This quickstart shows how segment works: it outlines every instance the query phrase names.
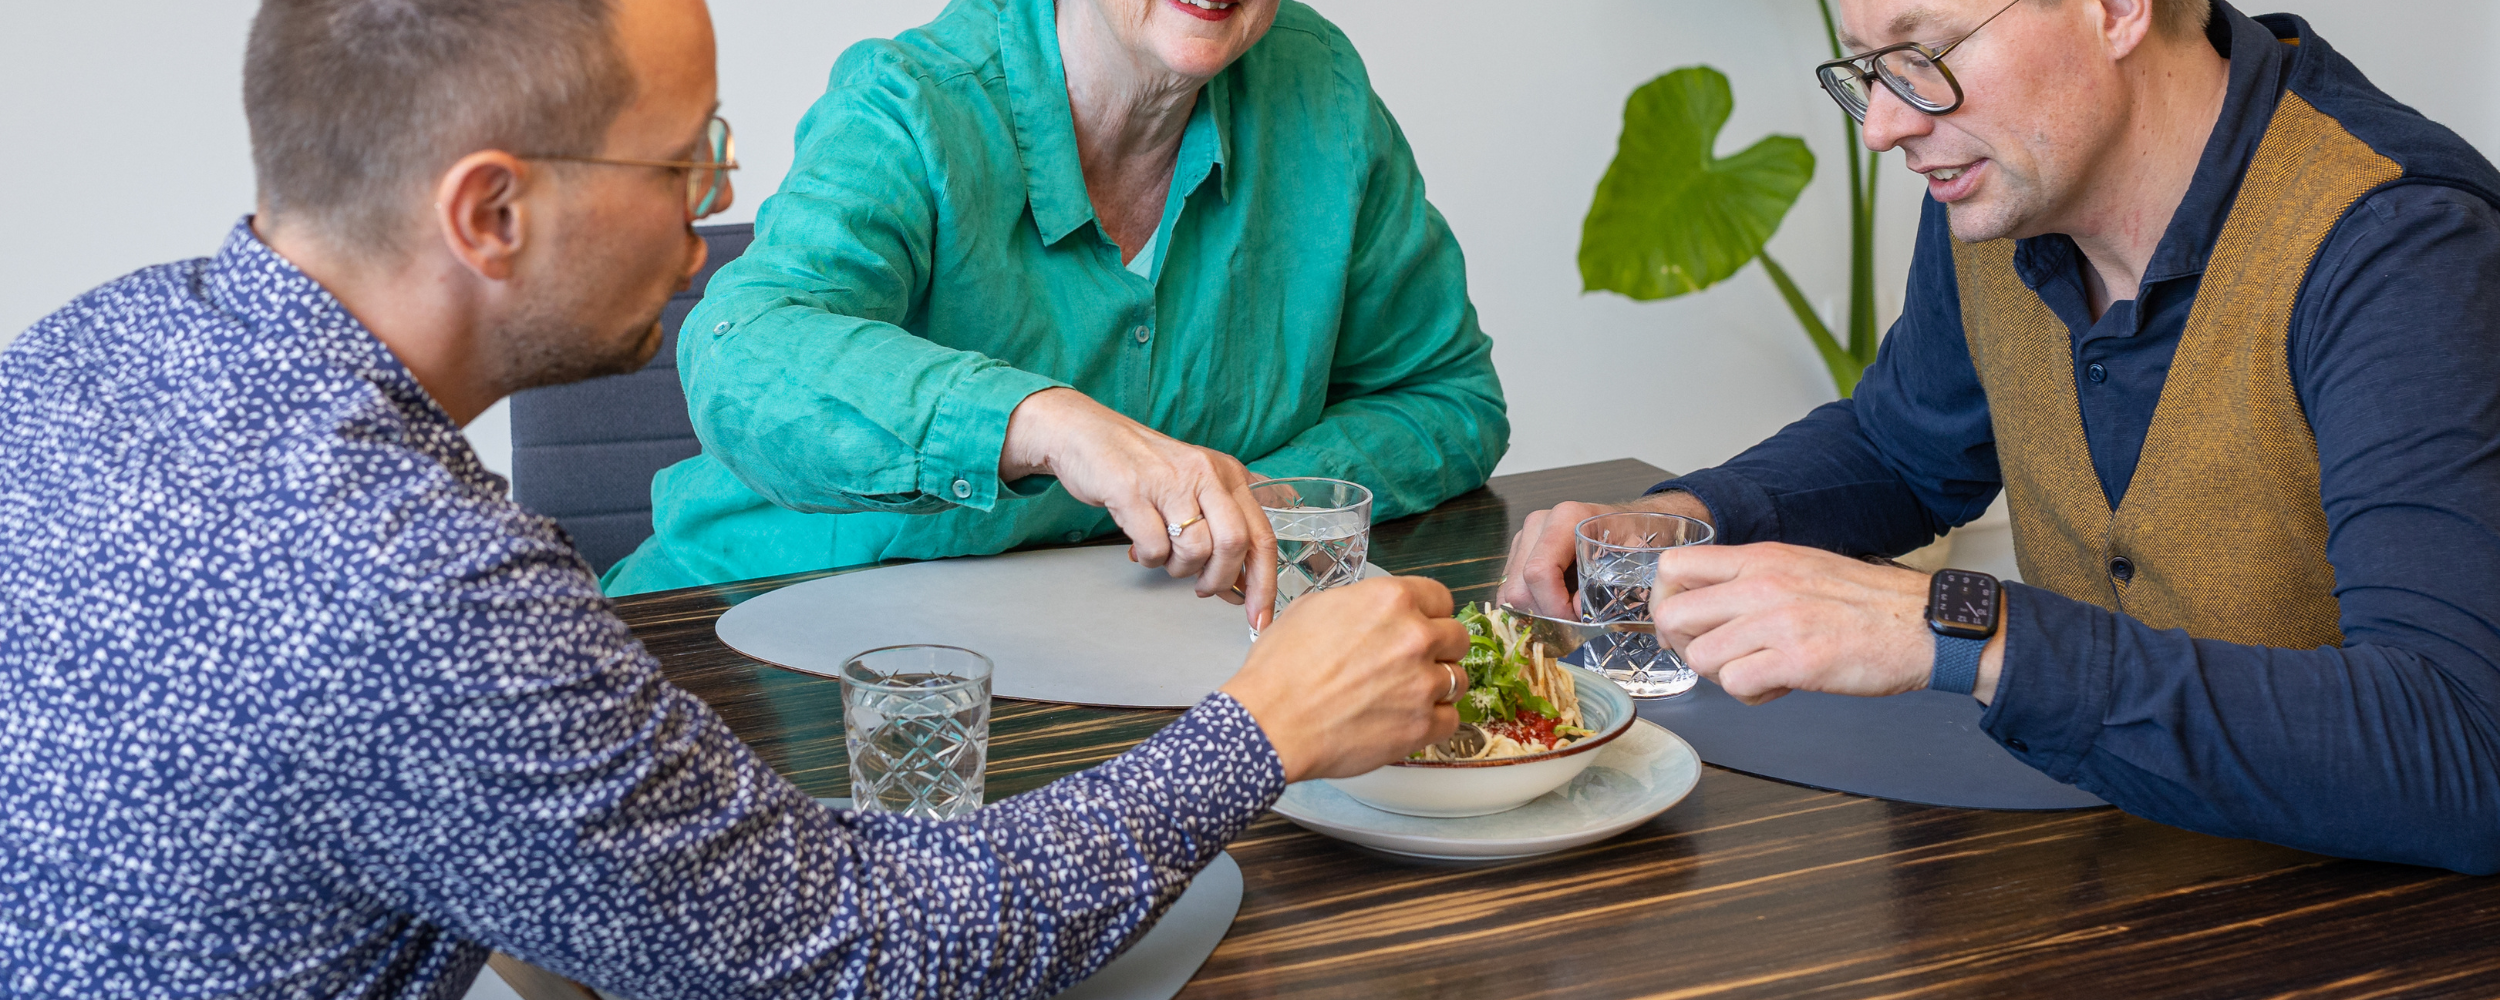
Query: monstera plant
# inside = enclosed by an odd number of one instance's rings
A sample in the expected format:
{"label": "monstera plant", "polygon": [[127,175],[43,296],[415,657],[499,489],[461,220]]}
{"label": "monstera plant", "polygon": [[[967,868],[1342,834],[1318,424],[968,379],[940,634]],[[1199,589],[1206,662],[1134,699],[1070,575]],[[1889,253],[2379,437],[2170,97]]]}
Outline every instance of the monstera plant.
{"label": "monstera plant", "polygon": [[[1668,72],[1635,90],[1627,102],[1618,152],[1599,186],[1584,224],[1579,260],[1585,291],[1610,290],[1638,300],[1666,299],[1707,289],[1758,258],[1824,361],[1841,396],[1848,396],[1875,355],[1877,337],[1873,291],[1875,154],[1861,147],[1853,123],[1842,115],[1849,163],[1851,218],[1851,290],[1845,329],[1835,332],[1823,322],[1786,270],[1764,251],[1767,243],[1814,174],[1815,158],[1801,138],[1771,135],[1726,158],[1716,156],[1716,140],[1734,107],[1726,76],[1705,65]],[[1827,0],[1822,13],[1836,58],[1840,51]]]}

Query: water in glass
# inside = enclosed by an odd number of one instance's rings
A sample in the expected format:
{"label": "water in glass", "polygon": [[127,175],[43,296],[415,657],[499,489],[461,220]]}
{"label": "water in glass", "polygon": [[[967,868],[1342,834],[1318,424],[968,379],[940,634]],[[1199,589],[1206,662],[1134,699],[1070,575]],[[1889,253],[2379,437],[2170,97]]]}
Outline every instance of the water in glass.
{"label": "water in glass", "polygon": [[[1704,522],[1669,514],[1631,512],[1592,516],[1577,527],[1578,611],[1582,622],[1650,621],[1649,603],[1661,552],[1669,548],[1710,542],[1714,533]],[[1591,668],[1599,670],[1636,698],[1672,697],[1690,691],[1699,678],[1674,649],[1662,645],[1651,631],[1609,633],[1590,642],[1585,651]]]}
{"label": "water in glass", "polygon": [[[1668,697],[1684,693],[1697,685],[1698,677],[1673,649],[1662,646],[1652,632],[1610,632],[1591,641],[1586,650],[1590,666],[1602,672],[1636,698]],[[1584,564],[1580,590],[1583,622],[1649,621],[1648,601],[1656,573],[1656,553],[1648,553],[1645,561],[1636,553],[1600,562],[1593,573]]]}
{"label": "water in glass", "polygon": [[1280,613],[1292,600],[1306,593],[1342,586],[1361,580],[1367,560],[1369,520],[1362,511],[1332,510],[1290,510],[1269,511],[1279,552],[1277,606]]}
{"label": "water in glass", "polygon": [[[1310,593],[1361,581],[1367,561],[1372,494],[1367,488],[1347,481],[1315,477],[1290,477],[1263,481],[1253,485],[1250,491],[1267,516],[1277,542],[1277,591],[1274,603],[1276,613],[1281,614],[1293,600]],[[1250,637],[1255,640],[1259,632],[1254,628]]]}
{"label": "water in glass", "polygon": [[[862,658],[855,658],[844,670],[844,719],[852,794],[856,808],[944,819],[966,814],[982,805],[989,719],[988,661],[981,659],[978,678],[967,678],[964,671],[901,670],[883,673],[851,669]],[[892,651],[874,651],[863,658]]]}

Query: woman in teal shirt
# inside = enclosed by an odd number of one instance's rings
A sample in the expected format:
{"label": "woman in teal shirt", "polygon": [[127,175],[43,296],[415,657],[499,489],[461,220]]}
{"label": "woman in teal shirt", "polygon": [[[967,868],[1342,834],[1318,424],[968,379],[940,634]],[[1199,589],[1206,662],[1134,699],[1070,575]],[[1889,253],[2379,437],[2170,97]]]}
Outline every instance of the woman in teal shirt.
{"label": "woman in teal shirt", "polygon": [[1198,591],[1260,606],[1273,582],[1273,542],[1245,486],[1259,476],[1319,475],[1355,480],[1374,491],[1376,519],[1415,513],[1483,483],[1507,446],[1508,424],[1489,346],[1466,295],[1463,257],[1348,39],[1306,5],[1282,0],[959,0],[926,27],[851,47],[799,129],[795,167],[760,212],[754,245],[718,273],[680,334],[679,368],[704,451],[654,481],[655,535],[606,577],[616,595],[890,559],[984,554],[1126,530],[1139,561],[1198,579]]}

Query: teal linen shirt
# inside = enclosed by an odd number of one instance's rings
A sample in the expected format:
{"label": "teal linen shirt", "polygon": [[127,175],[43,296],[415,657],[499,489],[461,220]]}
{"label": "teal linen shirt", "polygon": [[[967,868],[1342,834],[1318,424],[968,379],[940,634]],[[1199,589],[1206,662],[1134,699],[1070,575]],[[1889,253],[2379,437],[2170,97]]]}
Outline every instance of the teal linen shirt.
{"label": "teal linen shirt", "polygon": [[926,27],[851,47],[799,128],[795,167],[760,211],[753,246],[717,274],[679,336],[679,368],[703,454],[665,470],[653,481],[655,535],[607,575],[608,592],[622,594],[885,560],[997,553],[1026,543],[1075,541],[1117,530],[1106,513],[1078,502],[1047,476],[1002,482],[996,466],[1012,410],[1033,391],[1065,385],[1173,437],[1241,457],[1258,473],[1349,478],[1374,490],[1377,519],[1415,513],[1483,483],[1508,445],[1508,421],[1489,346],[1466,294],[1463,255],[1443,219],[1428,203],[1409,148],[1345,36],[1308,7],[1287,0],[1269,34],[1202,89],[1182,140],[1152,260],[1136,274],[1096,223],[1079,163],[1050,0],[958,0]]}

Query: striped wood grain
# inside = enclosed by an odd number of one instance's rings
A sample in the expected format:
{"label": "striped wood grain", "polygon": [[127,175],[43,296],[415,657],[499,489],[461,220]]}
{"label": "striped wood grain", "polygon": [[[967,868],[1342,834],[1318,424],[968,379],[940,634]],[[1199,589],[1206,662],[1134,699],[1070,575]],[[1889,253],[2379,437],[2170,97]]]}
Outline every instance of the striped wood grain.
{"label": "striped wood grain", "polygon": [[[1245,903],[1229,936],[1182,997],[1277,997],[1627,998],[1876,997],[2494,997],[2500,988],[2500,890],[2491,881],[2390,865],[2335,860],[2272,846],[2185,833],[2108,810],[2073,813],[1994,813],[1892,804],[1706,768],[1695,793],[1663,816],[1612,840],[1540,859],[1476,864],[1425,862],[1374,853],[1303,831],[1270,814],[1231,847],[1246,876]],[[757,663],[724,648],[711,623],[731,603],[821,573],[620,599],[620,609],[675,681],[703,697],[776,767],[814,795],[846,794],[837,685]],[[1509,535],[1526,513],[1565,500],[1619,500],[1666,477],[1642,462],[1618,461],[1500,478],[1431,512],[1376,527],[1372,559],[1391,570],[1440,578],[1464,600],[1489,598]],[[1014,795],[1111,756],[1149,735],[1176,713],[996,702],[989,794]]]}

